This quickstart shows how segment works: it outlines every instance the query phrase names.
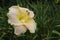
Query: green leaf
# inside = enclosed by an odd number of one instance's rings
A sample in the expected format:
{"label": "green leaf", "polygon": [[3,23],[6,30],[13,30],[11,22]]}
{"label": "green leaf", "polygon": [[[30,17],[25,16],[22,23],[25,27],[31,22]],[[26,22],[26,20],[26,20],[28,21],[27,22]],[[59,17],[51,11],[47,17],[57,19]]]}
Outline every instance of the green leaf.
{"label": "green leaf", "polygon": [[54,33],[60,36],[60,32],[59,32],[55,30],[53,30],[52,33]]}

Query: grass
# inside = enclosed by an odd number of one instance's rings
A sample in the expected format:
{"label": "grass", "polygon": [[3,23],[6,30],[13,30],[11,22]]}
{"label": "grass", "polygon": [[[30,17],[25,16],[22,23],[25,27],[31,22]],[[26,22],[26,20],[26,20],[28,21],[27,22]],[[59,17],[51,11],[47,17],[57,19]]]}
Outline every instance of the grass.
{"label": "grass", "polygon": [[[0,40],[60,40],[60,0],[34,0],[36,1],[28,0],[5,0],[7,1],[3,0],[0,0]],[[29,33],[29,31],[28,31],[22,35],[20,36],[16,36],[14,33],[14,27],[13,29],[12,25],[8,24],[7,20],[8,20],[7,14],[9,10],[7,9],[10,7],[15,5],[18,5],[22,7],[28,8],[33,11],[34,11],[35,15],[35,20],[37,24],[37,29],[35,33],[33,34]]]}

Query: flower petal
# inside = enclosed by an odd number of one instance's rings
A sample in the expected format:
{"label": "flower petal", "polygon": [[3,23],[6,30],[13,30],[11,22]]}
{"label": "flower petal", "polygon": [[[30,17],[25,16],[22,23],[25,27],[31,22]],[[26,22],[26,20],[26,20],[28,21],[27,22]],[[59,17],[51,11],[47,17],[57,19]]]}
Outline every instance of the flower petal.
{"label": "flower petal", "polygon": [[35,33],[36,28],[36,24],[34,20],[30,20],[32,21],[28,24],[26,24],[26,28],[31,32],[29,33]]}
{"label": "flower petal", "polygon": [[9,23],[12,25],[22,25],[22,22],[17,20],[14,16],[10,16],[12,17],[9,17],[8,22]]}
{"label": "flower petal", "polygon": [[19,9],[23,12],[27,12],[28,13],[30,18],[33,18],[34,16],[34,12],[26,8],[19,7],[21,8]]}
{"label": "flower petal", "polygon": [[31,13],[29,15],[32,19],[34,16],[34,12],[32,11],[28,11]]}
{"label": "flower petal", "polygon": [[12,14],[17,14],[19,9],[19,6],[13,6],[9,8],[9,13],[11,14],[14,13]]}
{"label": "flower petal", "polygon": [[27,29],[23,26],[19,26],[21,25],[17,26],[14,26],[14,34],[18,35],[22,35],[21,34],[26,32]]}
{"label": "flower petal", "polygon": [[10,23],[12,25],[21,25],[23,23],[17,20],[17,14],[19,10],[19,6],[13,6],[9,8],[9,13],[7,13],[7,15],[9,19],[8,18],[8,23]]}

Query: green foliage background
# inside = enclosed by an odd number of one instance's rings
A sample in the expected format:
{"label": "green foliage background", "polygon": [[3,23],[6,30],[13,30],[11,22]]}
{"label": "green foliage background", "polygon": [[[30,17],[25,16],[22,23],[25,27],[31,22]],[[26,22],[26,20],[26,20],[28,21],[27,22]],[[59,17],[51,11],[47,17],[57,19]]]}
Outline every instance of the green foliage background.
{"label": "green foliage background", "polygon": [[[0,40],[60,40],[60,0],[0,0]],[[32,34],[28,31],[20,36],[16,36],[14,33],[14,29],[10,24],[9,25],[7,21],[8,19],[7,14],[9,10],[7,9],[10,7],[15,5],[18,5],[22,7],[29,8],[29,9],[34,11],[35,15],[35,20],[37,24],[37,28],[36,33]]]}

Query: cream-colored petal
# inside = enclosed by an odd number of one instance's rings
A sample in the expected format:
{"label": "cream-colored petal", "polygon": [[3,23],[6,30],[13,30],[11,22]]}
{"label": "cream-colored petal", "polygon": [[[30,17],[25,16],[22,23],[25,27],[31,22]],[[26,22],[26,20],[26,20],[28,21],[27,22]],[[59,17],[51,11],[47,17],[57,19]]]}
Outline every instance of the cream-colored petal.
{"label": "cream-colored petal", "polygon": [[14,25],[20,25],[17,21],[13,19],[9,19],[8,22],[9,24]]}
{"label": "cream-colored petal", "polygon": [[9,19],[8,18],[8,23],[10,23],[12,25],[22,25],[22,22],[17,19],[17,14],[19,10],[18,8],[20,7],[17,6],[13,6],[9,8],[9,13],[7,13],[7,15]]}
{"label": "cream-colored petal", "polygon": [[9,8],[9,13],[13,14],[11,13],[16,14],[17,14],[19,9],[19,6],[13,6]]}
{"label": "cream-colored petal", "polygon": [[29,9],[21,7],[18,8],[23,12],[26,12],[26,10],[30,10]]}
{"label": "cream-colored petal", "polygon": [[28,11],[31,13],[29,15],[32,19],[34,16],[34,12],[32,11]]}
{"label": "cream-colored petal", "polygon": [[26,23],[26,27],[30,32],[31,33],[35,33],[36,28],[36,24],[34,20],[31,20],[31,22],[27,24]]}
{"label": "cream-colored petal", "polygon": [[14,26],[14,34],[18,35],[22,35],[21,34],[26,32],[27,29],[23,26],[17,25],[19,26]]}
{"label": "cream-colored petal", "polygon": [[26,8],[19,7],[21,8],[19,9],[23,12],[27,12],[28,13],[30,18],[33,18],[34,16],[34,12]]}
{"label": "cream-colored petal", "polygon": [[8,22],[9,23],[12,25],[20,25],[20,23],[17,19],[16,16],[12,15],[14,14],[9,15],[8,13],[8,19],[9,17]]}

